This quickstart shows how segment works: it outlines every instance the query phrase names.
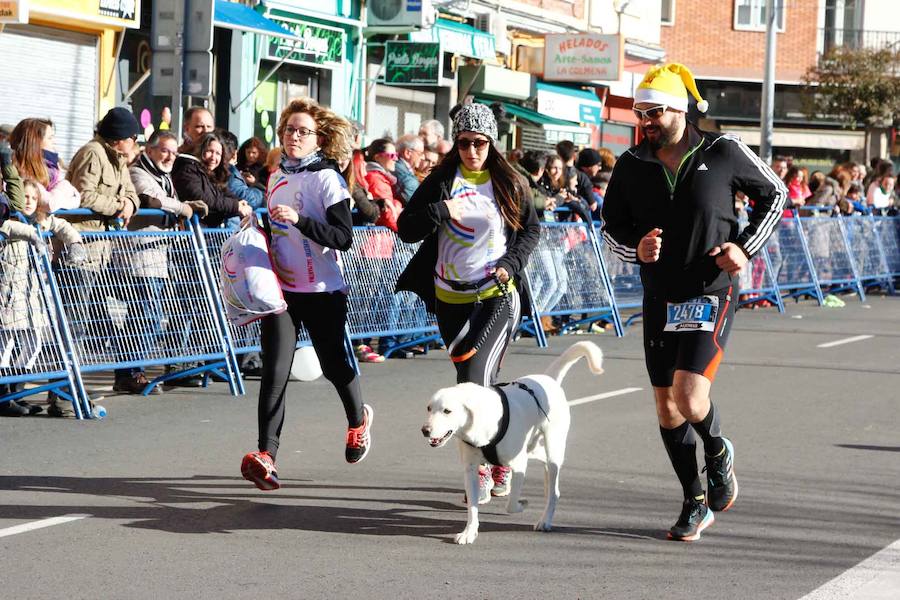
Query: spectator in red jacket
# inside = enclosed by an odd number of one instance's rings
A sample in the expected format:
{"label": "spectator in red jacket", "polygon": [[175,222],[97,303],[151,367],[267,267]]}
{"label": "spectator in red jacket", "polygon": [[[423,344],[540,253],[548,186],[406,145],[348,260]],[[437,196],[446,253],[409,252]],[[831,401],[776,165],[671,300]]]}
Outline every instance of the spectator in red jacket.
{"label": "spectator in red jacket", "polygon": [[397,218],[404,207],[397,194],[397,179],[393,172],[398,158],[395,146],[391,140],[385,138],[381,138],[373,141],[368,147],[366,153],[366,180],[369,190],[380,209],[381,213],[375,224],[387,227],[397,232]]}

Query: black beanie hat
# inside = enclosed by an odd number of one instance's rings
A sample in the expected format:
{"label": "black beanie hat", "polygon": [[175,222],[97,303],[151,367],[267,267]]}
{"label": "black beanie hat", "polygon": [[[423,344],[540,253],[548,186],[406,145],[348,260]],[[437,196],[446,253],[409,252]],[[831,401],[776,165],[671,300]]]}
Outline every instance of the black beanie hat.
{"label": "black beanie hat", "polygon": [[598,151],[592,148],[584,148],[579,153],[576,165],[579,168],[594,166],[601,163],[602,161],[601,157]]}
{"label": "black beanie hat", "polygon": [[98,126],[97,133],[106,140],[113,141],[123,140],[136,135],[140,132],[140,127],[132,112],[125,108],[121,107],[115,107],[110,109],[100,122]]}

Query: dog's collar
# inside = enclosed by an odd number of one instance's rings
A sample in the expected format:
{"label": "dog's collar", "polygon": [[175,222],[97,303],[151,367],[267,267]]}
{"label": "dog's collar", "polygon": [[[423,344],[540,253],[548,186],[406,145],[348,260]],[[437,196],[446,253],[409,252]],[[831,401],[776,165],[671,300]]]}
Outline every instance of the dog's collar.
{"label": "dog's collar", "polygon": [[[502,415],[497,432],[488,444],[476,448],[480,450],[489,463],[496,466],[502,466],[497,455],[497,451],[496,446],[503,438],[507,432],[509,426],[510,418],[509,402],[507,396],[499,384],[490,386],[497,392],[500,397],[502,408]],[[476,447],[468,442],[464,442],[473,447]]]}

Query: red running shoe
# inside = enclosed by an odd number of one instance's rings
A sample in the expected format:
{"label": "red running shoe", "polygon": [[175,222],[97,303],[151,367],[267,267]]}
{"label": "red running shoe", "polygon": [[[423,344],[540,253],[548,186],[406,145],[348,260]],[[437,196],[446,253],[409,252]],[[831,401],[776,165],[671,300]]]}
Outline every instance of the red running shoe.
{"label": "red running shoe", "polygon": [[371,441],[370,430],[373,419],[373,410],[368,404],[363,404],[364,419],[361,426],[354,428],[348,428],[346,442],[345,458],[348,463],[353,464],[360,462],[365,458],[369,451],[371,446]]}
{"label": "red running shoe", "polygon": [[274,459],[267,451],[257,451],[246,454],[243,458],[241,465],[241,472],[243,477],[257,486],[260,490],[269,491],[279,489],[280,485]]}

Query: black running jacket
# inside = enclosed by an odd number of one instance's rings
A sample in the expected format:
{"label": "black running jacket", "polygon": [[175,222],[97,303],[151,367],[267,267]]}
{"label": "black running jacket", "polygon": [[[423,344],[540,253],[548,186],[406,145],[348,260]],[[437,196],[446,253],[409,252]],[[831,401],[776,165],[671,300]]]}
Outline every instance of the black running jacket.
{"label": "black running jacket", "polygon": [[[761,249],[778,224],[787,195],[785,184],[738,138],[729,134],[705,132],[687,123],[690,147],[674,177],[655,156],[647,140],[625,152],[616,162],[602,208],[602,234],[612,253],[624,261],[641,264],[641,278],[644,289],[668,301],[675,302],[726,288],[733,283],[733,278],[716,266],[715,258],[707,255],[711,249],[728,241],[740,246],[749,258]],[[654,263],[640,263],[636,250],[640,239],[656,227],[662,229],[660,259]],[[734,208],[734,197],[739,190],[756,202],[748,225],[740,231]]]}

